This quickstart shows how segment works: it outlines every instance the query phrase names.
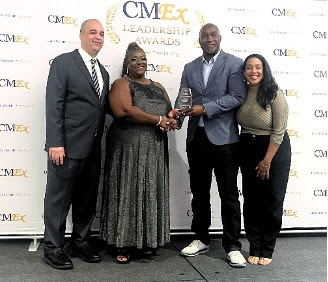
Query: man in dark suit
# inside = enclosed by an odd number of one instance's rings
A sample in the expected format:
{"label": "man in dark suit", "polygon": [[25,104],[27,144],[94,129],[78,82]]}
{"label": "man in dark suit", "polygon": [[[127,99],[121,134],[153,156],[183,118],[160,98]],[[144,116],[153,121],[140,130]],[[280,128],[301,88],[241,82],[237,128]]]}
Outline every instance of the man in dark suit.
{"label": "man in dark suit", "polygon": [[227,254],[231,266],[238,267],[244,267],[247,263],[240,252],[241,246],[239,240],[241,225],[241,215],[237,182],[237,178],[239,166],[238,159],[239,142],[238,135],[238,128],[235,118],[235,109],[242,104],[246,96],[246,88],[243,79],[242,60],[220,49],[221,36],[218,27],[209,23],[202,27],[199,34],[199,42],[204,55],[185,65],[180,84],[180,88],[191,88],[193,104],[191,108],[183,111],[183,115],[189,116],[187,139],[187,155],[189,164],[190,186],[193,195],[192,204],[193,217],[191,229],[196,233],[195,240],[180,252],[184,256],[194,256],[208,251],[210,240],[208,229],[211,224],[210,192],[212,177],[212,171],[214,171],[221,200],[221,212],[223,228],[223,236],[222,241],[223,247]]}
{"label": "man in dark suit", "polygon": [[47,184],[44,203],[44,220],[45,224],[44,243],[44,262],[57,269],[68,269],[73,268],[72,262],[63,251],[66,222],[66,218],[71,205],[73,229],[71,237],[72,256],[77,256],[87,262],[97,262],[101,260],[99,254],[87,243],[87,237],[95,214],[100,174],[101,150],[101,139],[103,132],[109,87],[109,74],[96,58],[104,42],[104,32],[102,24],[97,19],[90,19],[82,23],[80,33],[81,47],[69,53],[61,54],[53,60],[49,73],[46,91],[46,148],[49,157],[48,164]]}

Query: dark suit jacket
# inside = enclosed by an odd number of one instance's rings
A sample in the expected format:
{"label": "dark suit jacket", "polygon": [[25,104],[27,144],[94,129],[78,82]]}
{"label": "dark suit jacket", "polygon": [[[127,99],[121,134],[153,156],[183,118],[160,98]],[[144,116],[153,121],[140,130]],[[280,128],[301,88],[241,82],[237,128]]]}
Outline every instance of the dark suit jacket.
{"label": "dark suit jacket", "polygon": [[64,147],[66,157],[77,159],[83,159],[87,157],[91,149],[94,142],[99,142],[99,147],[104,125],[106,108],[108,106],[109,75],[103,66],[99,64],[104,83],[102,94],[100,99],[99,99],[94,86],[92,78],[78,50],[74,50],[73,52],[62,54],[55,58],[52,63],[49,74],[46,91],[46,151],[51,147]]}
{"label": "dark suit jacket", "polygon": [[[238,127],[235,118],[235,114],[236,108],[242,104],[246,97],[246,85],[243,79],[243,71],[242,67],[243,63],[241,59],[236,57],[221,50],[219,55],[216,60],[210,74],[206,87],[204,86],[203,69],[203,56],[198,57],[193,61],[185,65],[180,84],[180,88],[187,87],[191,89],[192,95],[193,105],[202,105],[205,107],[207,114],[203,116],[204,122],[204,127],[208,138],[214,145],[220,145],[233,143],[239,141],[238,132]],[[189,118],[188,126],[187,139],[188,144],[193,138],[200,118]]]}

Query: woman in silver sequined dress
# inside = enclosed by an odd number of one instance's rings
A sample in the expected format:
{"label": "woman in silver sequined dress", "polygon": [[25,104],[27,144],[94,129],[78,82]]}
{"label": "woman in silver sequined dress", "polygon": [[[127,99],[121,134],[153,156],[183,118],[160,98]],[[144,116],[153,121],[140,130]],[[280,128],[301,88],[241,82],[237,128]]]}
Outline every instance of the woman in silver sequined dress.
{"label": "woman in silver sequined dress", "polygon": [[104,183],[103,190],[103,201],[100,228],[100,238],[110,245],[115,245],[118,251],[116,258],[119,263],[129,263],[131,249],[142,249],[144,253],[151,254],[159,247],[169,241],[170,226],[169,211],[169,167],[167,131],[175,129],[177,125],[177,121],[166,116],[172,108],[168,95],[162,85],[145,77],[147,65],[147,59],[143,50],[135,43],[130,43],[127,50],[123,65],[122,77],[116,80],[113,84],[109,94],[109,102],[114,120],[107,134]]}

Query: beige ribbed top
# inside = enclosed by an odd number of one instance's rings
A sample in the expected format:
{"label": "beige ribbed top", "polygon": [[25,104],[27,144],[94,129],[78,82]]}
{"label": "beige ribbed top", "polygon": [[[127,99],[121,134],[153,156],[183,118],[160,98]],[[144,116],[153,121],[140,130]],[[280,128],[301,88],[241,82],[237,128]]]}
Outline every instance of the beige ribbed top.
{"label": "beige ribbed top", "polygon": [[242,106],[238,109],[236,118],[241,127],[241,133],[248,133],[256,135],[271,135],[270,142],[274,144],[280,145],[283,139],[283,136],[286,130],[288,118],[288,105],[282,91],[278,89],[277,95],[270,106],[268,106],[266,111],[257,103],[256,98],[256,93],[250,93],[249,91],[246,99]]}

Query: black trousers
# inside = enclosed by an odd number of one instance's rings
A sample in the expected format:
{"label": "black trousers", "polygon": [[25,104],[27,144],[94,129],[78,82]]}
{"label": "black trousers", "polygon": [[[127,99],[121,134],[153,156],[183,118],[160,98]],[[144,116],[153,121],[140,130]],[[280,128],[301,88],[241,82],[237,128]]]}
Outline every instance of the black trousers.
{"label": "black trousers", "polygon": [[237,185],[237,178],[239,165],[238,161],[239,147],[238,143],[222,145],[215,145],[210,142],[207,137],[204,128],[198,127],[192,141],[187,144],[187,153],[189,165],[190,183],[191,191],[193,195],[192,202],[192,206],[193,216],[191,230],[196,233],[196,239],[200,240],[205,244],[209,244],[210,240],[208,230],[211,224],[210,190],[211,186],[213,169],[215,174],[219,193],[221,200],[221,213],[223,229],[223,233],[222,244],[225,251],[240,250],[241,246],[239,239],[241,228],[241,215],[238,190]]}
{"label": "black trousers", "polygon": [[46,253],[55,251],[64,247],[64,239],[66,227],[66,217],[72,204],[72,215],[73,231],[70,239],[78,244],[85,243],[86,238],[89,233],[96,209],[100,171],[101,152],[99,146],[94,145],[89,155],[86,159],[79,160],[67,158],[64,158],[64,164],[59,166],[52,163],[52,161],[48,160],[48,165],[47,184],[44,202],[44,221],[45,225],[44,240],[44,252]]}
{"label": "black trousers", "polygon": [[241,152],[241,162],[242,182],[244,201],[243,209],[245,230],[247,238],[250,243],[250,255],[271,258],[275,247],[277,237],[281,229],[283,210],[283,204],[289,175],[291,159],[291,150],[289,137],[287,131],[279,148],[271,163],[269,180],[262,180],[257,177],[255,168],[265,155],[270,141],[270,136],[263,136],[248,134],[240,134]]}

